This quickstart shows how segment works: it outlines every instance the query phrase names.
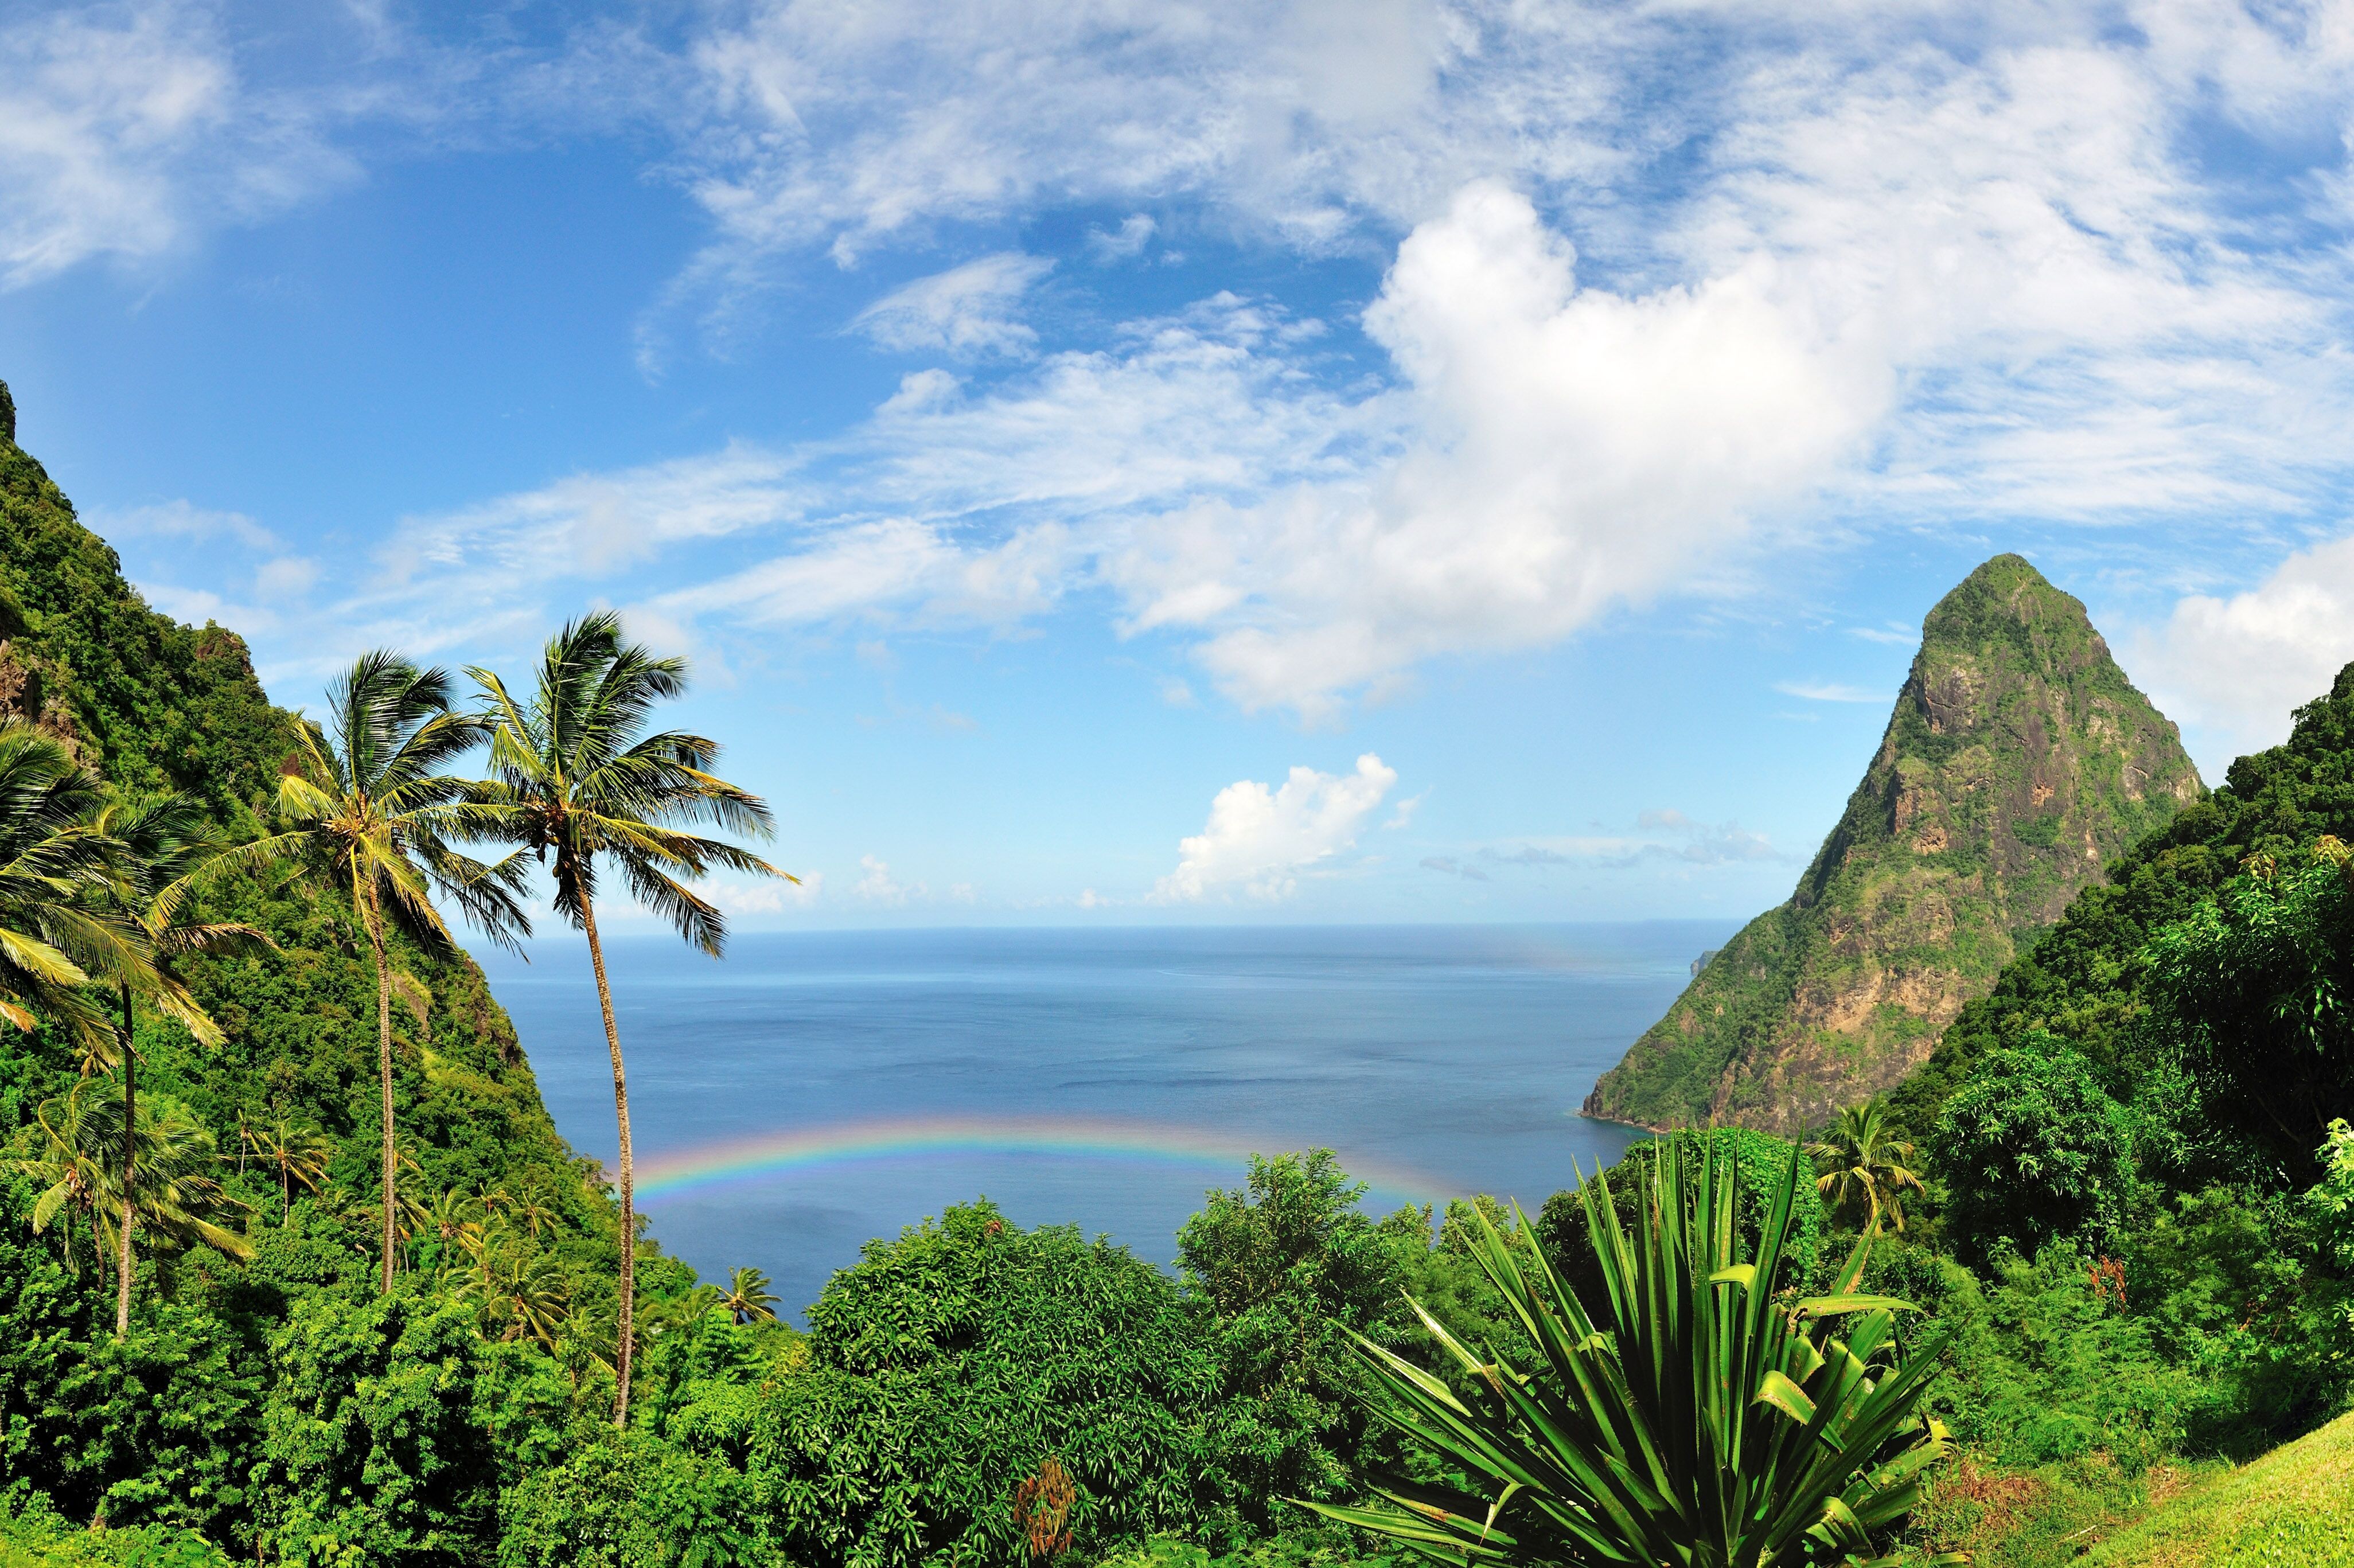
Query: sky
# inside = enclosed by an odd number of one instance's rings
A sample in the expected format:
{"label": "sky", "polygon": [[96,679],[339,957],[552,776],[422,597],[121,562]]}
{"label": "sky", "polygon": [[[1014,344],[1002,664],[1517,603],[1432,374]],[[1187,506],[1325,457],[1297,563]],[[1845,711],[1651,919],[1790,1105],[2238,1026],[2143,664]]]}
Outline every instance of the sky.
{"label": "sky", "polygon": [[2354,6],[2324,5],[1353,0],[955,0],[578,5],[160,2],[0,9],[0,358],[20,432],[158,609],[241,631],[274,700],[301,707],[364,648],[520,674],[555,626],[595,605],[696,671],[676,718],[726,744],[722,770],[776,808],[771,859],[803,880],[716,885],[739,926],[1740,918],[1784,897],[1872,753],[1928,607],[1988,555],[2016,549],[2079,599],[2213,782],[2354,659]]}

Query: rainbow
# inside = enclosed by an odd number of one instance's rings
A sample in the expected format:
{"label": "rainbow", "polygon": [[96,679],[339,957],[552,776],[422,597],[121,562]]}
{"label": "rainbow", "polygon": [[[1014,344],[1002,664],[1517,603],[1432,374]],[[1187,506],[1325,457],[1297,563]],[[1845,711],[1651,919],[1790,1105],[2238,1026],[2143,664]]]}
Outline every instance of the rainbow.
{"label": "rainbow", "polygon": [[[1135,1166],[1222,1167],[1233,1180],[1250,1154],[1294,1147],[1283,1139],[1209,1132],[1195,1128],[1136,1121],[1060,1118],[957,1116],[872,1120],[781,1129],[769,1134],[660,1154],[637,1163],[634,1195],[649,1204],[789,1179],[796,1174],[871,1164],[1009,1156]],[[1457,1184],[1394,1161],[1352,1156],[1342,1151],[1341,1166],[1385,1198],[1437,1202],[1458,1191]]]}

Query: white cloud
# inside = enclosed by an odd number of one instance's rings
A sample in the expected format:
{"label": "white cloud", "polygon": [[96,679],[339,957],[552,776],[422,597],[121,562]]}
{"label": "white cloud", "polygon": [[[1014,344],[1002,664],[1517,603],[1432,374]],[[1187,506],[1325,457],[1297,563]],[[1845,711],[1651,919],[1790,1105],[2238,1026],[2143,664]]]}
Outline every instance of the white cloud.
{"label": "white cloud", "polygon": [[1635,834],[1534,837],[1480,846],[1472,857],[1433,856],[1420,863],[1425,868],[1477,880],[1490,880],[1480,866],[1541,870],[1566,866],[1592,869],[1622,869],[1659,863],[1712,866],[1787,859],[1763,835],[1743,828],[1736,822],[1704,824],[1674,809],[1653,809],[1639,813]]}
{"label": "white cloud", "polygon": [[[2194,593],[2179,601],[2168,621],[2136,637],[2133,667],[2164,712],[2181,722],[2204,727],[2241,750],[2254,750],[2286,738],[2294,708],[2327,693],[2338,671],[2354,657],[2354,535],[2295,553],[2258,586],[2227,598]],[[2216,757],[2201,766],[2211,777],[2221,775]]]}
{"label": "white cloud", "polygon": [[1775,682],[1773,689],[1783,694],[1811,701],[1847,704],[1877,704],[1893,702],[1894,694],[1877,692],[1846,683],[1814,681]]}
{"label": "white cloud", "polygon": [[884,348],[903,353],[937,349],[960,355],[1023,354],[1036,343],[1036,333],[1012,314],[1023,295],[1055,266],[1051,260],[1015,251],[991,255],[906,285],[864,309],[852,324]]}
{"label": "white cloud", "polygon": [[[1765,551],[1998,516],[2153,525],[2162,541],[2292,537],[2354,476],[2349,323],[2349,30],[2324,15],[2200,4],[1845,6],[1659,3],[1531,8],[1496,0],[1135,8],[1124,0],[964,5],[758,0],[692,20],[673,56],[625,26],[590,30],[540,96],[648,111],[678,140],[660,160],[709,214],[711,238],[672,300],[710,313],[824,252],[841,265],[1055,216],[1100,224],[1070,248],[1110,261],[1178,233],[1392,263],[1363,327],[1386,362],[1370,366],[1269,303],[1229,296],[1109,329],[1094,347],[1037,355],[1020,307],[1049,261],[998,249],[894,291],[858,317],[880,344],[976,362],[913,371],[863,426],[788,451],[747,445],[610,474],[582,474],[403,527],[381,579],[354,588],[320,625],[323,641],[397,638],[420,652],[547,620],[550,604],[626,574],[633,603],[681,630],[1007,627],[1072,605],[1108,606],[1125,635],[1174,640],[1231,700],[1320,716],[1442,658],[1549,644],[1625,606],[1735,585]],[[323,114],[262,97],[201,13],[167,7],[25,23],[8,34],[32,65],[0,85],[0,171],[30,171],[0,203],[0,238],[19,269],[168,246],[232,168],[311,170]],[[84,211],[93,228],[46,261],[45,236]],[[63,171],[84,170],[97,198],[69,200]]]}
{"label": "white cloud", "polygon": [[24,15],[0,33],[0,286],[22,287],[97,257],[139,261],[172,252],[205,227],[259,217],[353,175],[352,165],[321,139],[296,106],[249,92],[207,7],[165,3]]}
{"label": "white cloud", "polygon": [[94,508],[84,516],[89,527],[107,537],[138,537],[205,542],[226,537],[251,550],[269,551],[282,547],[278,536],[251,517],[238,512],[201,508],[183,498],[163,503],[129,508]]}
{"label": "white cloud", "polygon": [[924,883],[903,885],[893,879],[888,863],[872,855],[862,855],[859,861],[863,874],[854,890],[858,896],[871,902],[892,906],[905,905],[910,898],[923,898],[929,891]]}
{"label": "white cloud", "polygon": [[1384,830],[1403,830],[1410,826],[1413,817],[1419,807],[1428,797],[1430,790],[1426,789],[1417,794],[1400,800],[1391,816],[1381,824]]}
{"label": "white cloud", "polygon": [[701,886],[700,891],[729,916],[758,916],[781,914],[812,907],[822,897],[823,873],[811,873],[801,876],[797,884],[779,878],[752,880],[729,877],[715,878]]}
{"label": "white cloud", "polygon": [[316,584],[321,575],[320,563],[309,557],[288,556],[267,560],[255,572],[255,590],[257,597],[266,601],[301,599]]}
{"label": "white cloud", "polygon": [[1140,254],[1157,231],[1158,224],[1150,216],[1139,213],[1125,218],[1114,232],[1091,228],[1087,236],[1088,248],[1099,264],[1131,259]]}
{"label": "white cloud", "polygon": [[1247,779],[1226,787],[1214,797],[1204,832],[1181,840],[1179,866],[1154,885],[1153,903],[1193,902],[1239,889],[1257,900],[1280,900],[1296,893],[1299,874],[1350,849],[1398,776],[1371,752],[1358,758],[1353,773],[1336,776],[1296,766],[1278,789]]}

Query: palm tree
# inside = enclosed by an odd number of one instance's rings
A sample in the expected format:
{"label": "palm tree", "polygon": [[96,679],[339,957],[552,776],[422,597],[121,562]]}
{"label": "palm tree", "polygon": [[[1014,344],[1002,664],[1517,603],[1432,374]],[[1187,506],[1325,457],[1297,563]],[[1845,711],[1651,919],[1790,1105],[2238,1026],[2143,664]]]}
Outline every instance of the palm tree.
{"label": "palm tree", "polygon": [[[131,876],[115,899],[116,912],[141,933],[152,962],[143,986],[161,1012],[180,1022],[201,1044],[218,1044],[222,1034],[172,969],[175,960],[188,954],[276,950],[276,944],[256,927],[236,923],[208,923],[187,919],[189,897],[202,879],[222,862],[226,843],[213,832],[199,801],[177,792],[140,805],[109,805],[97,817],[100,829],[126,846]],[[118,977],[122,1039],[121,1053],[124,1118],[117,1270],[117,1336],[127,1333],[134,1266],[133,1252],[133,1209],[137,1173],[136,1029],[133,979]]]}
{"label": "palm tree", "polygon": [[721,1296],[720,1304],[729,1310],[735,1322],[739,1325],[761,1321],[773,1322],[776,1319],[774,1306],[778,1298],[769,1288],[770,1282],[765,1273],[756,1268],[738,1266],[732,1271],[729,1283]]}
{"label": "palm tree", "polygon": [[544,1229],[552,1228],[558,1217],[555,1210],[548,1206],[544,1190],[535,1179],[525,1183],[520,1196],[514,1201],[513,1211],[515,1218],[522,1223],[531,1236],[536,1241]]}
{"label": "palm tree", "polygon": [[[239,1259],[251,1256],[251,1244],[217,1222],[242,1210],[214,1173],[220,1161],[211,1133],[176,1107],[131,1130],[124,1101],[100,1080],[83,1079],[64,1096],[46,1102],[36,1112],[47,1144],[43,1155],[19,1166],[48,1186],[36,1202],[31,1219],[36,1233],[47,1228],[62,1209],[68,1213],[67,1259],[73,1264],[70,1216],[77,1209],[90,1212],[96,1255],[102,1264],[110,1242],[119,1246],[121,1224],[136,1224],[160,1238],[185,1244],[196,1240]],[[113,1160],[128,1140],[133,1150],[133,1178],[128,1183]],[[126,1221],[116,1217],[135,1192]]]}
{"label": "palm tree", "polygon": [[112,1064],[120,1043],[113,1022],[89,989],[93,981],[126,978],[143,981],[153,972],[141,934],[104,913],[103,905],[126,886],[126,848],[97,821],[106,802],[97,776],[76,762],[58,739],[18,721],[0,724],[0,1022],[28,1032],[45,1020],[80,1053],[85,1074]]}
{"label": "palm tree", "polygon": [[302,751],[281,775],[279,809],[286,828],[232,853],[239,864],[286,858],[349,903],[349,914],[369,947],[378,979],[379,1062],[382,1127],[382,1289],[389,1291],[394,1272],[398,1213],[390,1011],[397,980],[387,951],[388,930],[398,930],[429,952],[451,952],[457,946],[433,899],[443,897],[494,941],[511,948],[530,927],[516,895],[525,869],[514,856],[489,865],[459,853],[451,842],[475,832],[464,783],[439,770],[482,740],[481,721],[450,711],[447,672],[419,668],[394,652],[366,652],[330,687],[327,726],[303,722],[299,730]]}
{"label": "palm tree", "polygon": [[471,1245],[477,1266],[476,1271],[455,1281],[457,1297],[476,1303],[485,1327],[507,1341],[531,1337],[552,1350],[569,1308],[570,1287],[561,1266],[553,1257],[528,1245],[507,1226],[474,1238]]}
{"label": "palm tree", "polygon": [[275,1168],[281,1180],[281,1226],[291,1220],[291,1187],[298,1182],[315,1193],[334,1151],[333,1143],[318,1131],[292,1128],[281,1115],[270,1128],[244,1133],[263,1164]]}
{"label": "palm tree", "polygon": [[599,857],[614,865],[637,902],[670,920],[684,939],[717,958],[726,933],[721,912],[685,885],[716,867],[763,875],[784,874],[737,845],[681,831],[675,824],[707,822],[738,833],[769,836],[770,815],[761,800],[708,772],[720,749],[713,740],[680,731],[644,734],[654,704],[684,692],[688,669],[683,658],[654,658],[642,646],[623,642],[619,616],[599,610],[567,625],[546,647],[530,702],[522,702],[488,669],[470,669],[489,707],[493,780],[474,793],[495,840],[553,857],[554,907],[584,933],[591,958],[612,1068],[618,1134],[620,1278],[618,1297],[616,1425],[626,1426],[630,1393],[636,1240],[632,1155],[625,1070],[594,908]]}
{"label": "palm tree", "polygon": [[112,1181],[107,1161],[114,1146],[109,1139],[110,1128],[91,1113],[99,1098],[90,1092],[92,1080],[85,1078],[61,1097],[50,1099],[36,1108],[36,1118],[44,1138],[40,1154],[14,1164],[42,1189],[29,1217],[34,1232],[42,1233],[62,1213],[66,1217],[61,1236],[65,1263],[77,1278],[81,1272],[74,1244],[74,1220],[86,1212],[91,1218],[93,1262],[103,1266],[103,1254],[98,1238],[100,1205]]}
{"label": "palm tree", "polygon": [[1818,1190],[1840,1206],[1860,1202],[1866,1212],[1868,1231],[1876,1234],[1884,1214],[1900,1233],[1905,1228],[1902,1202],[1903,1190],[1924,1191],[1922,1179],[1905,1164],[1915,1157],[1914,1145],[1898,1139],[1887,1119],[1884,1101],[1878,1097],[1845,1108],[1819,1140],[1808,1144],[1807,1153],[1828,1165],[1818,1178]]}

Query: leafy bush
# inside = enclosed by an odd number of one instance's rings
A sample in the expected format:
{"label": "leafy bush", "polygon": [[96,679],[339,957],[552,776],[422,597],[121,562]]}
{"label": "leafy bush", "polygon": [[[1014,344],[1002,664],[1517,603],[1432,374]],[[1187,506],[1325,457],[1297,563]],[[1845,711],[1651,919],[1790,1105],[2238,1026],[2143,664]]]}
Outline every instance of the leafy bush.
{"label": "leafy bush", "polygon": [[355,1303],[323,1292],[301,1300],[271,1347],[274,1364],[258,1481],[264,1490],[261,1522],[275,1555],[291,1563],[451,1563],[477,1559],[487,1548],[493,1523],[498,1474],[494,1452],[473,1407],[483,1353],[468,1308],[431,1298],[410,1275],[386,1296]]}
{"label": "leafy bush", "polygon": [[2204,1393],[2196,1379],[2167,1360],[2153,1327],[2096,1285],[2087,1258],[2069,1248],[2053,1245],[2029,1263],[2009,1253],[1998,1258],[1990,1288],[1950,1261],[1938,1319],[1952,1338],[1952,1370],[1933,1390],[1932,1404],[1961,1441],[1996,1463],[2019,1467],[2105,1453],[2129,1475],[2176,1448]]}
{"label": "leafy bush", "polygon": [[2269,1156],[2266,1163],[2300,1188],[2312,1181],[2312,1157],[2332,1117],[2354,1109],[2354,1017],[2344,1000],[2354,995],[2354,857],[2337,838],[2324,836],[2309,853],[2291,857],[2256,857],[2251,874],[2236,878],[2187,916],[2154,934],[2146,953],[2150,991],[2160,1024],[2196,1081],[2205,1113]]}
{"label": "leafy bush", "polygon": [[1358,1483],[1354,1466],[1367,1438],[1362,1372],[1349,1347],[1354,1333],[1394,1343],[1411,1322],[1398,1297],[1402,1242],[1420,1232],[1405,1250],[1417,1256],[1428,1249],[1427,1218],[1408,1210],[1386,1232],[1356,1207],[1366,1188],[1347,1176],[1329,1150],[1252,1160],[1246,1187],[1214,1192],[1178,1234],[1178,1262],[1192,1304],[1205,1321],[1219,1369],[1216,1446],[1233,1478],[1240,1510],[1256,1526],[1270,1525],[1274,1499],[1345,1496]]}
{"label": "leafy bush", "polygon": [[502,1499],[502,1530],[497,1554],[498,1568],[733,1568],[770,1561],[746,1478],[725,1463],[691,1455],[640,1433],[622,1437],[608,1430],[596,1435],[562,1464],[534,1471]]}
{"label": "leafy bush", "polygon": [[1162,1530],[1193,1531],[1204,1519],[1232,1518],[1237,1503],[1210,1447],[1219,1367],[1172,1282],[1123,1249],[1061,1226],[1022,1231],[984,1200],[867,1247],[862,1263],[835,1276],[810,1313],[809,1365],[745,1396],[720,1384],[673,1419],[673,1431],[711,1456],[736,1451],[779,1550],[797,1562],[898,1565],[938,1558],[989,1562],[1017,1561],[1017,1533],[1009,1499],[1047,1457],[1058,1457],[1079,1489],[1072,1520],[1077,1551],[1092,1552]]}
{"label": "leafy bush", "polygon": [[1935,1144],[1954,1190],[1950,1223],[1957,1238],[1978,1257],[1991,1256],[2006,1242],[2026,1253],[2054,1240],[2079,1241],[2106,1251],[2122,1231],[2134,1181],[2133,1138],[2125,1111],[2104,1091],[2086,1059],[2054,1038],[2039,1035],[2024,1047],[1992,1051],[1946,1107]]}

